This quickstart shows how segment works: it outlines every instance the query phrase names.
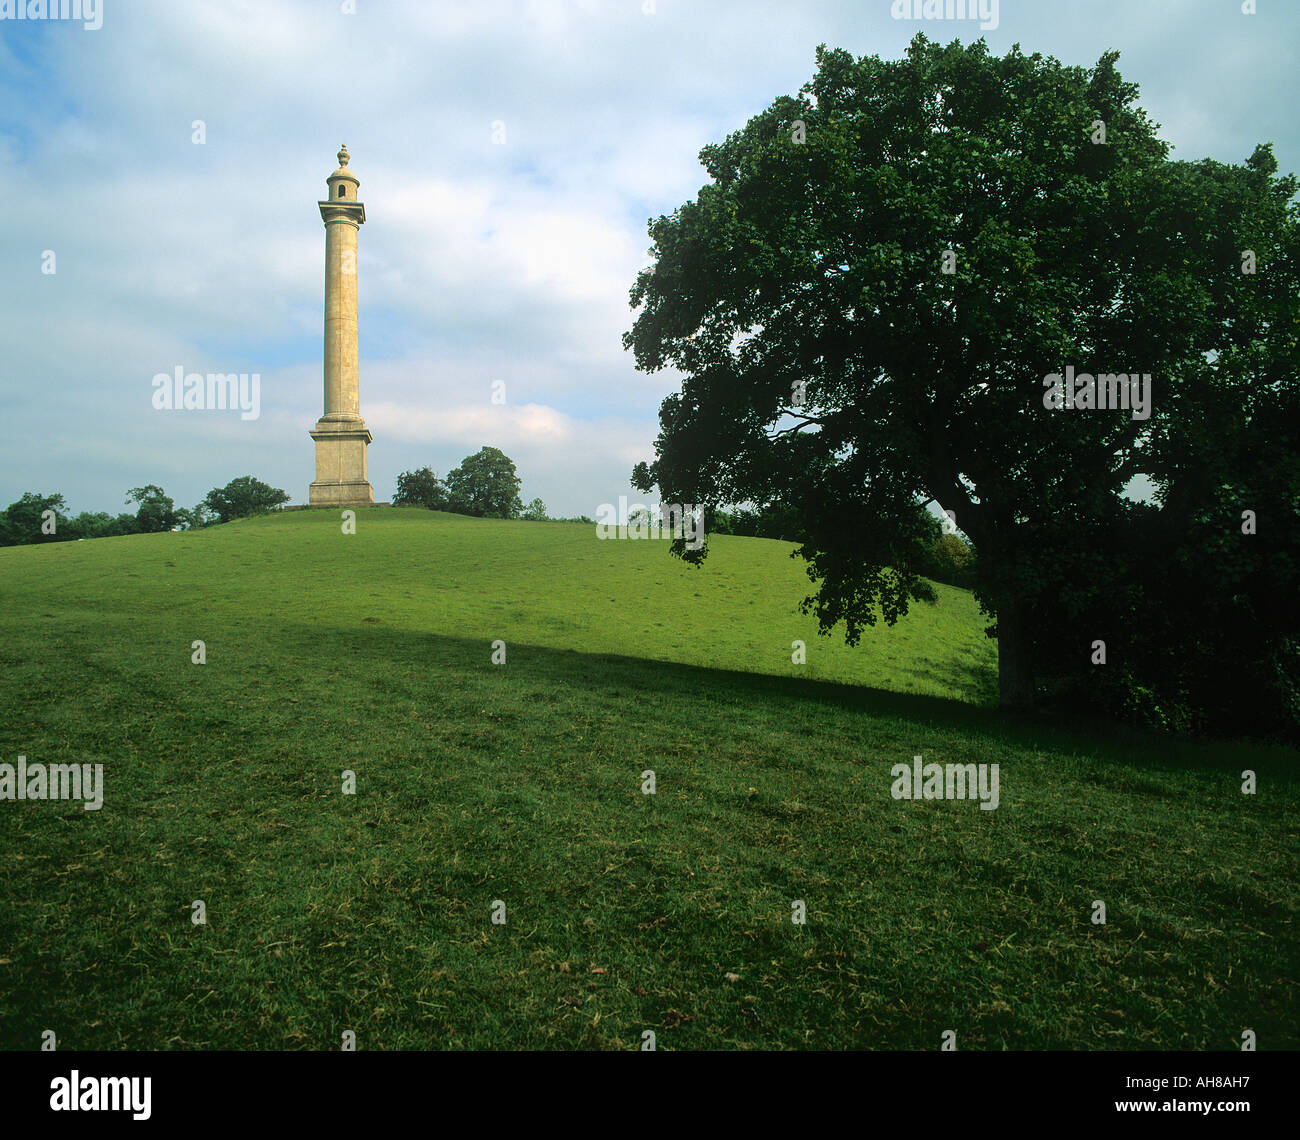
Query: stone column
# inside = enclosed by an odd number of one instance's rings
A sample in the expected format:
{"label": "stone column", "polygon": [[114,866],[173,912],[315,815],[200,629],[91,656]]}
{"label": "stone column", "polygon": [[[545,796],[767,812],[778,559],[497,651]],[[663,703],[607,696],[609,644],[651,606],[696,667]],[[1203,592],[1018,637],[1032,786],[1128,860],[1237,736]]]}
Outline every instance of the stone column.
{"label": "stone column", "polygon": [[318,203],[326,231],[324,339],[324,414],[310,433],[316,444],[316,478],[309,490],[309,504],[326,506],[353,506],[373,504],[373,491],[367,479],[366,447],[373,439],[359,412],[357,238],[360,225],[365,223],[365,208],[356,198],[359,181],[347,168],[349,156],[345,146],[338,153],[339,167],[327,180],[329,198]]}
{"label": "stone column", "polygon": [[358,305],[356,264],[358,223],[337,207],[322,207],[326,231],[325,317],[324,326],[324,420],[358,419],[359,380],[357,311]]}

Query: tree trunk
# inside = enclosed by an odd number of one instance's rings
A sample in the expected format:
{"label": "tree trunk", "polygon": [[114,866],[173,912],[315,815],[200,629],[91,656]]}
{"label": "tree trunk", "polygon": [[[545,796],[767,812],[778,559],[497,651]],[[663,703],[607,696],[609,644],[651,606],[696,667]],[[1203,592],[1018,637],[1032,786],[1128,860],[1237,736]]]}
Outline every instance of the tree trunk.
{"label": "tree trunk", "polygon": [[1032,639],[1022,606],[1014,600],[1010,600],[999,607],[997,614],[999,691],[1001,708],[1024,709],[1032,707],[1034,700],[1034,683],[1032,665]]}

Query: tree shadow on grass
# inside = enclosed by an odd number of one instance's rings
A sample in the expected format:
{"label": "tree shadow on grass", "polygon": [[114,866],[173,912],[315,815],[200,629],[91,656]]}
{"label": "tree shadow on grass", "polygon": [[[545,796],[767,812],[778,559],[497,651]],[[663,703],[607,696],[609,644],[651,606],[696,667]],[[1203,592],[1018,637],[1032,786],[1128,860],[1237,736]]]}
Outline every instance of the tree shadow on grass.
{"label": "tree shadow on grass", "polygon": [[[784,704],[794,717],[807,717],[810,706],[818,705],[870,719],[916,725],[918,739],[951,733],[985,736],[1011,747],[1087,755],[1099,761],[1154,770],[1239,768],[1248,756],[1251,768],[1294,781],[1300,769],[1300,750],[1279,745],[1239,741],[1213,741],[1167,737],[1113,723],[1042,713],[1018,713],[951,699],[831,681],[754,673],[635,657],[509,642],[505,666],[491,664],[491,638],[473,638],[363,626],[294,625],[285,631],[299,630],[316,655],[325,628],[336,651],[382,664],[414,664],[456,668],[473,675],[505,670],[513,681],[591,693],[593,704],[607,699],[611,690],[638,695],[637,707],[671,710],[674,699],[706,697],[741,711],[750,707],[769,714]],[[968,676],[954,664],[940,680],[956,688],[976,684],[975,669]]]}

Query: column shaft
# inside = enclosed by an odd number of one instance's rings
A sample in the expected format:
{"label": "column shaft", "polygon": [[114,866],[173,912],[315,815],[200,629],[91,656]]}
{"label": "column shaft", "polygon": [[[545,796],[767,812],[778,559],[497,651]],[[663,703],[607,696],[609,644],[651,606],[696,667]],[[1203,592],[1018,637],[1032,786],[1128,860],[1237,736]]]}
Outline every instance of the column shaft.
{"label": "column shaft", "polygon": [[359,418],[358,313],[357,268],[356,260],[358,226],[345,221],[333,221],[326,224],[326,262],[324,340],[324,419]]}

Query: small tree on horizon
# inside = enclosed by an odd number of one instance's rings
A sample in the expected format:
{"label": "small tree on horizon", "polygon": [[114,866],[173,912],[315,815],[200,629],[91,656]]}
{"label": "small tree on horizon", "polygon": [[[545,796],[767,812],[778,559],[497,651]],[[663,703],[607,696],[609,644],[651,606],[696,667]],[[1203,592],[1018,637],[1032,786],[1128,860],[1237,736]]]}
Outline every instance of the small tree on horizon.
{"label": "small tree on horizon", "polygon": [[397,478],[397,489],[393,499],[394,506],[408,506],[423,507],[430,510],[448,510],[450,501],[446,484],[438,478],[430,467],[426,466],[413,471],[401,472]]}
{"label": "small tree on horizon", "polygon": [[527,521],[549,521],[546,505],[542,499],[538,497],[532,500],[523,510],[519,517]]}
{"label": "small tree on horizon", "polygon": [[496,447],[484,446],[475,455],[468,457],[447,475],[446,484],[451,502],[451,509],[457,512],[479,517],[511,519],[518,518],[523,508],[519,493],[521,485],[514,462]]}
{"label": "small tree on horizon", "polygon": [[175,508],[175,522],[184,530],[191,530],[213,525],[216,521],[205,502],[201,502],[193,508]]}
{"label": "small tree on horizon", "polygon": [[127,492],[126,504],[137,503],[139,508],[136,517],[137,529],[139,533],[154,533],[168,531],[176,525],[177,517],[173,500],[157,485],[150,484],[142,487],[133,488]]}
{"label": "small tree on horizon", "polygon": [[224,487],[210,490],[201,505],[215,515],[218,522],[223,523],[237,519],[271,512],[290,499],[289,494],[282,489],[273,488],[252,476],[246,475],[233,480]]}

